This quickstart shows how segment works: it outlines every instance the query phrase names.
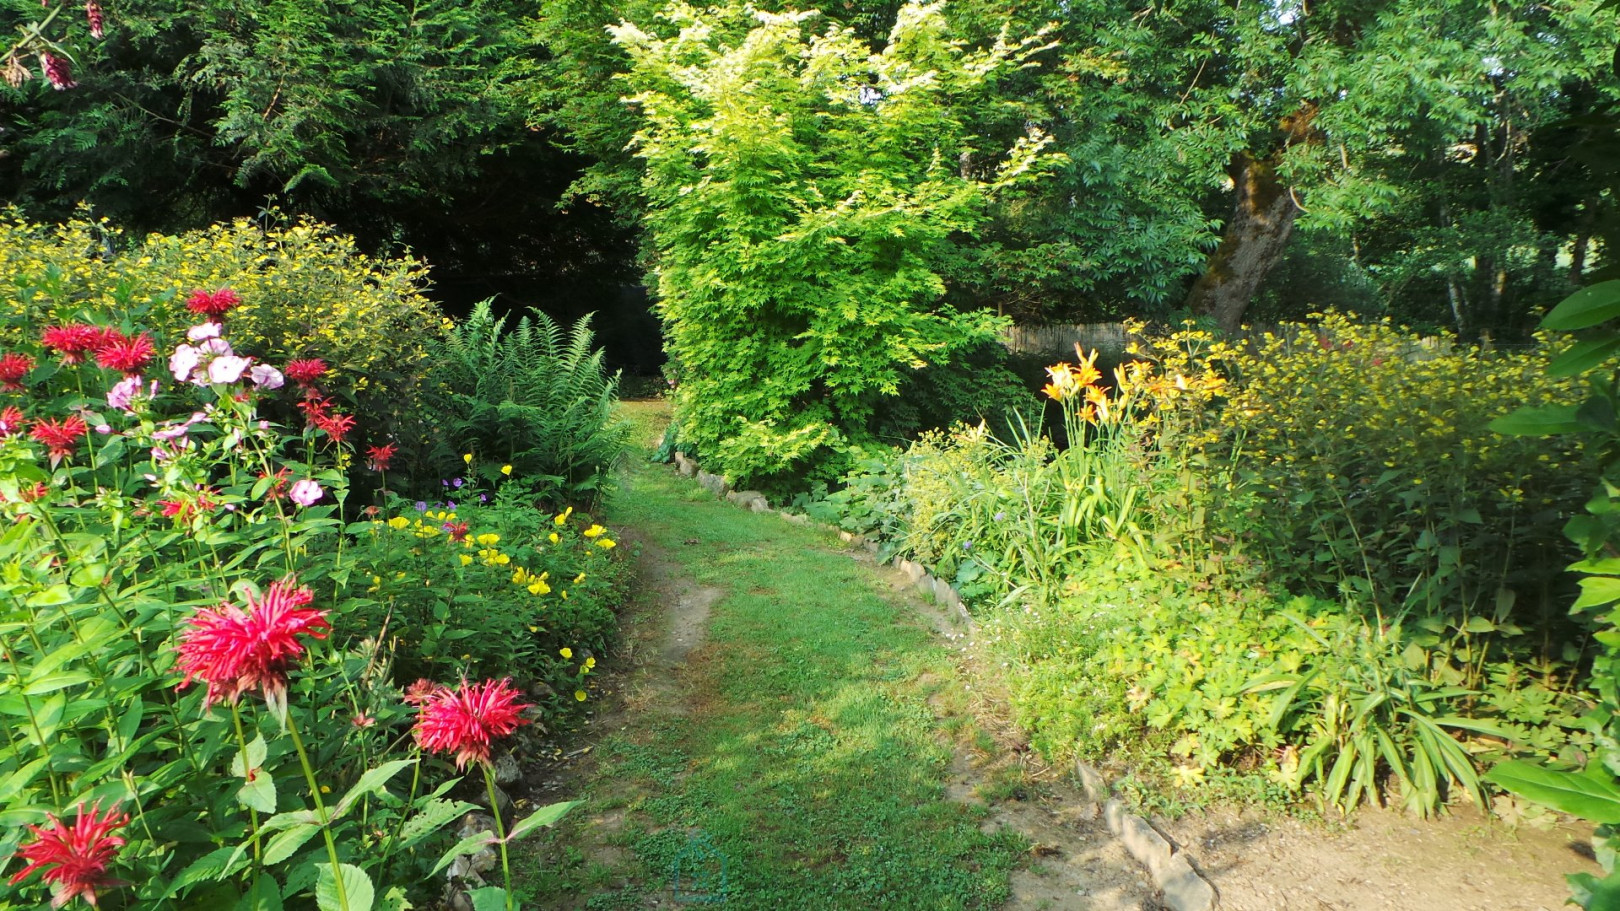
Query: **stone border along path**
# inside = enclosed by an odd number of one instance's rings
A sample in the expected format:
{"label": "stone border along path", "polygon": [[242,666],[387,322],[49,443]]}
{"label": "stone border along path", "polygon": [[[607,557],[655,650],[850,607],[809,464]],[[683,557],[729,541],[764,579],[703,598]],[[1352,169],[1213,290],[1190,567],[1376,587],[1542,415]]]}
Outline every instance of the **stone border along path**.
{"label": "stone border along path", "polygon": [[[1098,768],[1078,759],[1075,770],[1088,799],[1101,807],[1108,829],[1129,854],[1147,869],[1162,896],[1163,904],[1174,911],[1215,911],[1219,898],[1213,886],[1197,871],[1187,851],[1173,844],[1143,817],[1129,812],[1123,800],[1113,794],[1112,789]],[[876,558],[880,550],[879,543],[798,514],[772,510],[766,497],[756,490],[734,491],[723,476],[703,471],[695,461],[677,451],[674,456],[676,471],[682,476],[694,479],[717,497],[754,512],[774,512],[789,523],[817,525],[836,532],[844,542],[860,544]],[[948,582],[932,575],[927,566],[898,556],[889,564],[906,576],[920,594],[933,597],[936,603],[948,609],[972,633],[976,627],[960,596]]]}

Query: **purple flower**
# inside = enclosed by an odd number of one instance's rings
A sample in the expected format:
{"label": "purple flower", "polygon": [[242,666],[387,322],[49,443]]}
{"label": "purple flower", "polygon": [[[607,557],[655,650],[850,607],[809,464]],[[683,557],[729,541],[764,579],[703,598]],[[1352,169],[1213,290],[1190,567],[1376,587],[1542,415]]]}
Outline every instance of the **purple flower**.
{"label": "purple flower", "polygon": [[169,361],[169,368],[177,381],[184,382],[191,380],[193,374],[201,360],[200,352],[190,345],[182,344],[175,349]]}
{"label": "purple flower", "polygon": [[999,511],[993,517],[994,521],[999,522],[1003,521],[1005,518],[1005,511]]}
{"label": "purple flower", "polygon": [[488,500],[487,494],[481,493],[479,495],[479,502],[482,504],[487,504]]}
{"label": "purple flower", "polygon": [[424,501],[418,501],[413,505],[417,512],[425,512],[428,508],[428,504]]}
{"label": "purple flower", "polygon": [[214,359],[209,365],[208,374],[210,382],[224,384],[238,382],[251,365],[250,359],[232,355],[222,355]]}
{"label": "purple flower", "polygon": [[216,322],[206,322],[201,324],[190,327],[187,332],[187,339],[192,342],[201,342],[206,340],[220,337],[222,327]]}
{"label": "purple flower", "polygon": [[464,483],[464,479],[459,477],[452,480],[452,484],[454,488],[458,489],[462,487]]}
{"label": "purple flower", "polygon": [[288,496],[296,503],[301,506],[308,507],[319,501],[323,495],[322,489],[318,483],[309,479],[303,479],[294,483],[289,490]]}
{"label": "purple flower", "polygon": [[109,390],[107,397],[109,407],[126,411],[131,411],[130,405],[132,401],[141,391],[143,383],[142,378],[138,376],[127,376]]}
{"label": "purple flower", "polygon": [[252,382],[258,387],[272,390],[280,388],[284,385],[285,379],[282,373],[278,369],[266,364],[259,364],[252,367],[250,373]]}
{"label": "purple flower", "polygon": [[446,509],[453,511],[457,509],[457,504],[453,501],[446,501]]}

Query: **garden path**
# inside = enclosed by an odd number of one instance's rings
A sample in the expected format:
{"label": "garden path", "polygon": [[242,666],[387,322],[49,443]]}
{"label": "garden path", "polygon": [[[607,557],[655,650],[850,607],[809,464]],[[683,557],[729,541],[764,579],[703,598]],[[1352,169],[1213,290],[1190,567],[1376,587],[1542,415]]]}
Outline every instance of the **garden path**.
{"label": "garden path", "polygon": [[1123,911],[1157,908],[1147,877],[1110,838],[1100,822],[1062,809],[1078,805],[1057,776],[1039,762],[1003,717],[969,640],[944,615],[916,599],[899,576],[825,532],[717,502],[691,482],[639,460],[629,471],[608,518],[637,563],[636,597],[627,614],[621,654],[606,663],[605,692],[574,746],[532,779],[538,800],[582,799],[583,805],[523,861],[527,905],[548,908],[647,908],[724,895],[727,908],[1080,909]]}

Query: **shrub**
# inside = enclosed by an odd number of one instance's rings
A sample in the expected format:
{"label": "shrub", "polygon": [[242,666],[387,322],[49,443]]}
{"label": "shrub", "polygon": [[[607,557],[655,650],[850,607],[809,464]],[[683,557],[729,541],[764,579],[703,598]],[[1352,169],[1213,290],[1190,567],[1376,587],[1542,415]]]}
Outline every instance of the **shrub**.
{"label": "shrub", "polygon": [[539,311],[524,316],[508,331],[507,317],[495,318],[487,301],[479,304],[465,322],[452,328],[431,347],[430,408],[422,415],[428,427],[423,436],[433,441],[418,479],[437,481],[462,473],[462,456],[473,452],[483,460],[487,480],[498,480],[493,466],[506,464],[535,486],[539,499],[555,504],[596,502],[605,494],[627,443],[627,426],[614,416],[619,378],[603,369],[603,352],[595,347],[588,316],[580,319],[569,332]]}
{"label": "shrub", "polygon": [[[879,406],[925,365],[948,365],[981,342],[994,341],[995,316],[944,307],[943,263],[953,254],[953,236],[980,223],[988,195],[1034,175],[1047,140],[1033,135],[1010,149],[977,149],[956,112],[966,100],[1029,59],[1036,41],[969,52],[953,41],[938,7],[905,6],[885,48],[876,53],[845,28],[812,33],[816,13],[750,13],[747,23],[675,3],[666,15],[682,31],[663,41],[626,24],[613,32],[634,63],[628,81],[645,120],[636,147],[646,164],[647,223],[657,258],[659,304],[670,354],[681,371],[674,407],[683,432],[709,466],[748,486],[789,490],[836,479],[874,439]],[[963,156],[985,162],[965,175]]]}
{"label": "shrub", "polygon": [[[430,343],[447,324],[421,292],[427,281],[425,266],[411,259],[376,259],[357,252],[353,239],[308,220],[264,229],[244,219],[178,235],[151,235],[138,241],[127,238],[104,222],[81,218],[56,226],[32,225],[13,215],[0,218],[0,288],[6,288],[3,343],[17,345],[41,327],[103,313],[127,329],[137,326],[153,331],[162,343],[176,342],[195,318],[184,306],[192,290],[232,287],[243,301],[230,315],[231,340],[244,354],[279,363],[298,358],[319,358],[334,368],[324,382],[330,395],[348,405],[370,442],[385,442],[413,410]],[[280,411],[271,403],[273,416],[288,421],[296,412]]]}
{"label": "shrub", "polygon": [[[1205,457],[1238,465],[1245,495],[1219,503],[1226,532],[1256,550],[1276,578],[1298,591],[1351,600],[1388,617],[1407,610],[1428,627],[1434,645],[1445,634],[1466,628],[1477,633],[1503,619],[1556,632],[1558,569],[1572,557],[1559,529],[1572,509],[1585,499],[1580,448],[1567,442],[1497,436],[1486,425],[1515,408],[1569,396],[1570,382],[1545,376],[1550,349],[1491,350],[1420,338],[1386,323],[1360,324],[1343,315],[1326,315],[1319,324],[1287,326],[1249,346],[1223,345],[1202,350],[1198,358],[1230,379],[1229,394],[1212,415],[1219,441],[1203,449]],[[1499,604],[1511,604],[1512,611],[1499,619]]]}

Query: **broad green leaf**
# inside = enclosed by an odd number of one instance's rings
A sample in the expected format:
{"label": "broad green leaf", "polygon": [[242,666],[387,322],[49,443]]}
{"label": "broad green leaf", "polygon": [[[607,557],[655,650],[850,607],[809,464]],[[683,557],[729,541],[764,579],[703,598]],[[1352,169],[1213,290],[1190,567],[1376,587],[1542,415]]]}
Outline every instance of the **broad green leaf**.
{"label": "broad green leaf", "polygon": [[1579,407],[1558,405],[1535,408],[1522,408],[1490,422],[1489,427],[1492,431],[1506,435],[1529,436],[1544,436],[1580,432],[1582,427],[1575,417]]}
{"label": "broad green leaf", "polygon": [[1605,576],[1586,576],[1579,580],[1581,594],[1571,608],[1572,612],[1605,606],[1620,600],[1620,578]]}
{"label": "broad green leaf", "polygon": [[198,859],[188,866],[170,885],[165,897],[174,897],[190,886],[200,882],[223,880],[246,865],[246,861],[236,847],[222,847]]}
{"label": "broad green leaf", "polygon": [[1538,764],[1518,760],[1500,762],[1485,776],[1486,780],[1516,795],[1592,822],[1611,824],[1620,823],[1620,786],[1601,769],[1580,773],[1552,770]]}
{"label": "broad green leaf", "polygon": [[474,911],[507,911],[505,888],[491,886],[473,890],[467,893],[473,907]]}
{"label": "broad green leaf", "polygon": [[402,847],[411,847],[430,836],[444,826],[468,811],[477,809],[477,805],[464,801],[456,801],[438,798],[432,798],[423,803],[418,811],[407,820],[401,829],[400,840]]}
{"label": "broad green leaf", "polygon": [[261,875],[253,881],[236,906],[235,911],[283,911],[281,891],[274,879],[267,875]]}
{"label": "broad green leaf", "polygon": [[462,839],[443,854],[430,873],[430,877],[435,876],[458,857],[475,853],[487,846],[495,844],[496,840],[494,833],[485,831],[473,834]]}
{"label": "broad green leaf", "polygon": [[245,752],[239,752],[233,759],[231,766],[231,772],[234,776],[245,779],[250,771],[260,769],[267,758],[268,748],[263,736],[259,735],[247,744]]}
{"label": "broad green leaf", "polygon": [[265,769],[259,768],[245,781],[238,791],[237,798],[243,805],[263,813],[275,813],[277,793],[273,776]]}
{"label": "broad green leaf", "polygon": [[576,801],[552,804],[542,808],[515,824],[508,833],[506,839],[508,843],[522,837],[536,828],[544,826],[550,826],[559,820],[570,810],[577,805]]}
{"label": "broad green leaf", "polygon": [[338,869],[347,903],[339,901],[337,883],[330,863],[320,864],[316,892],[317,905],[320,911],[370,911],[374,901],[374,890],[369,876],[359,867],[348,864],[340,864]]}
{"label": "broad green leaf", "polygon": [[1551,362],[1547,369],[1551,376],[1576,376],[1600,365],[1620,352],[1620,335],[1606,335],[1598,338],[1586,339],[1577,342]]}
{"label": "broad green leaf", "polygon": [[333,812],[333,819],[342,816],[365,794],[375,792],[384,788],[388,781],[401,771],[411,766],[416,761],[408,759],[390,761],[367,771],[361,777],[342,797]]}
{"label": "broad green leaf", "polygon": [[310,823],[302,823],[278,832],[268,841],[264,853],[264,863],[268,865],[278,864],[292,856],[320,830],[320,826]]}
{"label": "broad green leaf", "polygon": [[1576,291],[1556,306],[1542,321],[1541,328],[1558,331],[1573,331],[1598,325],[1620,315],[1620,280],[1611,280],[1598,283]]}

